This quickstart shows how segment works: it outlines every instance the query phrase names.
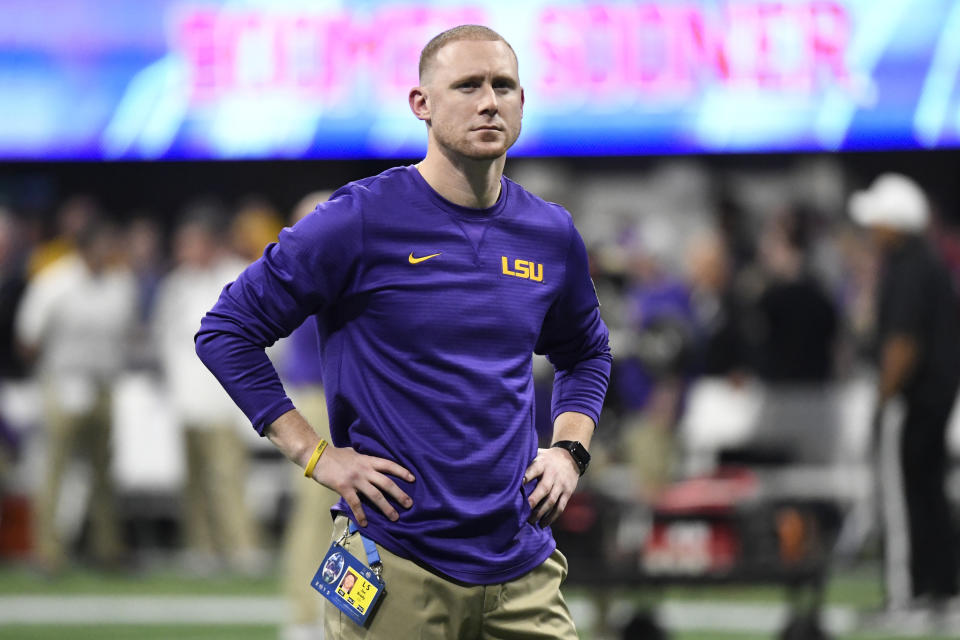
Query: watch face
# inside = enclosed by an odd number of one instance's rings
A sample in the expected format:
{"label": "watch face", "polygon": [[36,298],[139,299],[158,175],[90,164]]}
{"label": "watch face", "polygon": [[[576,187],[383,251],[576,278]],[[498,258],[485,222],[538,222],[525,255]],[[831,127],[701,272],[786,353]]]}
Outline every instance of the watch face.
{"label": "watch face", "polygon": [[581,465],[582,469],[585,470],[590,460],[590,455],[580,442],[575,442],[572,451],[577,458]]}
{"label": "watch face", "polygon": [[561,447],[569,451],[579,467],[580,475],[583,475],[590,461],[590,454],[580,442],[576,441],[561,441],[554,444],[556,446]]}

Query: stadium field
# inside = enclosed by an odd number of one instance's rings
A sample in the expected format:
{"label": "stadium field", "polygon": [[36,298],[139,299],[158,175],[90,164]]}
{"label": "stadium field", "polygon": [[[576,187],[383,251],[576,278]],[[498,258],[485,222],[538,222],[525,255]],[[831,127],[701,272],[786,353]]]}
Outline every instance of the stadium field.
{"label": "stadium field", "polygon": [[[279,577],[272,573],[262,576],[229,575],[199,576],[175,569],[157,568],[123,572],[101,572],[83,568],[73,568],[53,578],[42,576],[30,568],[0,565],[0,596],[9,595],[182,595],[186,594],[227,596],[232,595],[255,596],[276,596],[279,592]],[[879,607],[883,599],[879,571],[867,568],[846,571],[833,576],[829,584],[826,597],[827,603],[866,608]],[[656,598],[731,601],[779,602],[783,600],[783,589],[769,586],[720,586],[716,587],[671,587],[657,593]],[[641,600],[646,596],[645,592],[613,589],[612,593],[618,597],[635,597]],[[573,597],[586,597],[592,592],[569,585],[564,588],[564,593]]]}
{"label": "stadium field", "polygon": [[[277,640],[285,604],[279,596],[279,576],[194,576],[178,570],[159,568],[121,573],[104,573],[76,567],[54,578],[40,576],[24,567],[0,567],[0,640],[115,640],[133,639],[140,640]],[[638,606],[660,604],[661,620],[680,620],[669,636],[674,640],[769,640],[776,637],[776,624],[769,621],[783,615],[785,596],[781,588],[752,586],[670,588],[653,594],[647,591],[612,589],[601,595],[609,606],[605,614],[598,612],[598,593],[570,586],[565,592],[585,640],[616,640],[616,623]],[[882,598],[878,571],[864,569],[843,571],[832,578],[827,593],[828,614],[841,612],[850,620],[859,613],[879,609]],[[835,640],[904,640],[911,638],[946,640],[958,634],[893,633],[882,629],[864,630],[852,623],[833,628]],[[730,629],[728,615],[713,625],[710,611],[744,610],[745,627]],[[687,614],[688,610],[697,614],[697,623]]]}
{"label": "stadium field", "polygon": [[[83,626],[28,625],[0,626],[0,640],[61,640],[65,638],[76,640],[277,640],[278,632],[276,626],[262,625],[257,626],[217,625],[194,626],[186,625],[153,626],[119,625],[107,627],[97,625]],[[771,640],[774,636],[767,634],[715,633],[704,631],[676,633],[671,636],[672,640]],[[841,637],[836,640],[901,640],[902,636],[856,634]],[[949,640],[952,636],[922,636],[927,640]]]}
{"label": "stadium field", "polygon": [[278,636],[277,628],[272,625],[202,625],[198,626],[188,625],[70,625],[66,626],[54,625],[0,625],[0,640],[62,640],[67,637],[73,640],[239,640],[276,640]]}

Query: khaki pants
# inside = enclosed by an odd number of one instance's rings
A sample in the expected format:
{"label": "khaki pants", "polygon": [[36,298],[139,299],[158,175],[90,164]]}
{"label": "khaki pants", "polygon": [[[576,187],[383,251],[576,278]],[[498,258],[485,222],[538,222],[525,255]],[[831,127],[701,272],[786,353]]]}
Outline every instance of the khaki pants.
{"label": "khaki pants", "polygon": [[188,477],[185,492],[185,517],[184,526],[187,545],[190,550],[206,554],[221,553],[235,568],[242,569],[253,560],[258,548],[258,528],[246,502],[247,452],[245,443],[231,424],[212,428],[193,428],[186,424],[185,439]]}
{"label": "khaki pants", "polygon": [[[382,563],[386,592],[368,627],[361,628],[345,616],[331,603],[325,600],[325,640],[349,640],[360,639],[395,640],[577,640],[578,634],[559,588],[568,573],[566,559],[557,550],[541,565],[522,577],[502,584],[474,586],[461,584],[445,579],[413,562],[398,557],[378,545]],[[359,533],[347,537],[344,546],[349,553],[366,562],[366,556]],[[340,536],[348,525],[346,516],[338,516],[334,524],[334,540]]]}
{"label": "khaki pants", "polygon": [[35,542],[37,558],[43,567],[52,571],[60,569],[66,560],[63,540],[57,526],[57,509],[61,495],[64,474],[69,464],[78,453],[89,463],[92,479],[91,491],[88,502],[90,529],[90,551],[95,560],[107,563],[118,561],[123,551],[111,472],[110,434],[111,430],[111,395],[105,387],[98,388],[89,409],[75,412],[64,410],[59,398],[62,391],[51,384],[45,391],[45,403],[47,434],[47,462],[45,479],[37,501]]}
{"label": "khaki pants", "polygon": [[[323,600],[311,586],[311,581],[329,546],[333,525],[330,508],[338,499],[337,494],[312,480],[304,477],[302,468],[291,463],[294,501],[283,540],[283,588],[290,610],[287,619],[292,625],[318,625],[322,620]],[[325,399],[321,388],[317,387],[311,390],[291,390],[291,396],[299,411],[320,436],[329,440],[329,428]]]}

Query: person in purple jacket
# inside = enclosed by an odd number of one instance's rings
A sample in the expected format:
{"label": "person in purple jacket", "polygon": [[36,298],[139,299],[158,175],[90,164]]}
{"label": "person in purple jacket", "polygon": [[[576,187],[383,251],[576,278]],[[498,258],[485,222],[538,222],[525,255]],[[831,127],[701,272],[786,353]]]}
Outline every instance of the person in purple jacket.
{"label": "person in purple jacket", "polygon": [[[589,461],[589,446],[607,387],[611,362],[608,337],[588,270],[586,250],[568,212],[529,193],[502,175],[507,152],[519,135],[524,101],[515,52],[499,34],[483,26],[465,25],[437,35],[420,53],[420,85],[409,92],[413,114],[427,124],[427,156],[417,165],[394,168],[343,187],[266,249],[263,256],[226,288],[196,335],[196,350],[257,429],[318,482],[339,493],[333,537],[362,561],[365,539],[373,541],[381,559],[386,595],[365,628],[357,625],[329,604],[325,616],[326,638],[577,638],[575,627],[559,589],[567,563],[556,547],[549,526],[563,511]],[[263,349],[306,322],[317,329],[332,441],[327,447],[290,401]],[[552,402],[553,446],[539,450],[534,421],[533,353],[546,354],[556,370]]]}

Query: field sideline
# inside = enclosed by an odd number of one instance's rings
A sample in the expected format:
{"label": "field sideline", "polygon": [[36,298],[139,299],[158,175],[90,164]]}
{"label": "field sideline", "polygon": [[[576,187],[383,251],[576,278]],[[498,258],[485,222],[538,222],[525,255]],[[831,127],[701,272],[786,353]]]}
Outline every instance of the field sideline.
{"label": "field sideline", "polygon": [[[276,575],[195,577],[167,569],[108,574],[75,568],[56,578],[42,577],[26,568],[0,566],[0,640],[124,639],[151,640],[276,640],[285,610]],[[631,614],[635,605],[657,604],[659,619],[672,629],[672,640],[770,640],[786,614],[782,589],[757,587],[670,588],[654,596],[641,591],[609,590],[604,597],[609,606],[605,616],[598,614],[594,592],[572,587],[564,590],[585,640],[614,640],[610,630]],[[826,623],[838,640],[899,640],[909,638],[940,640],[957,637],[956,632],[938,635],[917,632],[895,634],[878,630],[870,634],[857,627],[858,614],[879,608],[882,596],[876,571],[861,570],[844,572],[831,581],[827,596]]]}

